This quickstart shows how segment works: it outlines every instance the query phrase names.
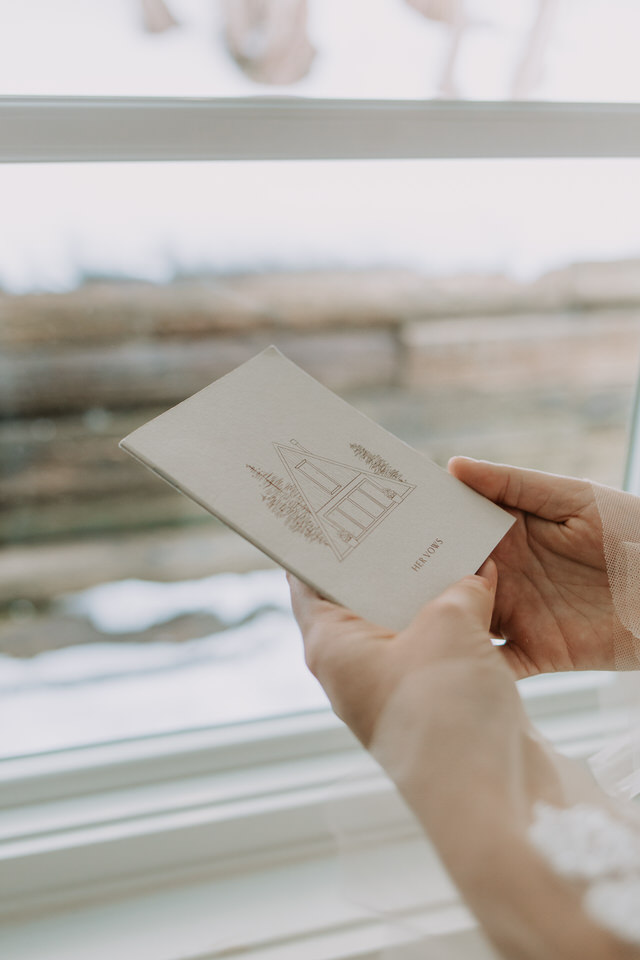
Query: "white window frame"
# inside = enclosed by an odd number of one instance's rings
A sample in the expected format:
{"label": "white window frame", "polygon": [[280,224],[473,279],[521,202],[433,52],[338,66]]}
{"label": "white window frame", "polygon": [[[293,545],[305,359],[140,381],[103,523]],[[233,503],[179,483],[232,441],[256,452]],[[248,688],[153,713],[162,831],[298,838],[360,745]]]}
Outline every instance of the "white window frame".
{"label": "white window frame", "polygon": [[268,160],[381,159],[597,157],[636,157],[640,155],[640,105],[615,103],[464,102],[401,100],[335,100],[267,97],[214,99],[73,97],[0,97],[0,162],[151,161],[264,161]]}
{"label": "white window frame", "polygon": [[[222,957],[234,947],[233,896],[241,898],[245,915],[272,896],[271,920],[248,937],[246,955],[256,958],[376,956],[380,922],[364,909],[345,916],[338,901],[327,901],[326,892],[335,855],[335,837],[326,816],[327,796],[358,799],[361,838],[386,849],[416,842],[418,834],[398,806],[390,786],[345,728],[325,711],[301,715],[66,750],[0,762],[0,918],[16,920],[5,929],[6,955],[53,960],[52,936],[66,960],[82,957],[91,929],[105,942],[100,910],[115,897],[122,905],[110,914],[124,918],[127,903],[130,943],[157,941],[157,956],[169,937],[177,937],[172,956]],[[171,161],[584,157],[640,157],[640,106],[629,104],[508,103],[392,101],[335,101],[269,97],[220,100],[0,97],[0,162]],[[586,756],[603,736],[598,693],[608,679],[600,675],[553,676],[526,695],[527,707],[547,736],[572,755]],[[470,925],[451,890],[443,892],[442,876],[434,859],[432,879],[418,910],[450,938],[469,936]],[[165,890],[182,890],[187,882],[196,897],[232,897],[223,921],[215,925],[201,909],[181,941]],[[628,481],[636,489],[636,434],[631,447]],[[271,893],[275,876],[285,879],[280,901]],[[105,956],[115,956],[115,943],[106,939]],[[85,940],[74,945],[78,930],[84,930]]]}

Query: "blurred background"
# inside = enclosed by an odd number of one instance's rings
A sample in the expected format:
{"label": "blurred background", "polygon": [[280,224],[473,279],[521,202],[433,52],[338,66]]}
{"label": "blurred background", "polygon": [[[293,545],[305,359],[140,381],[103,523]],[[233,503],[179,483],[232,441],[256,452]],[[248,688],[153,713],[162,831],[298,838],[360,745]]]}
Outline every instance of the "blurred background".
{"label": "blurred background", "polygon": [[[640,345],[640,160],[4,165],[0,178],[0,757],[323,708],[324,696],[305,670],[282,573],[257,551],[119,451],[118,439],[272,343],[368,415],[442,465],[456,452],[621,484]],[[251,0],[0,1],[0,95],[236,96],[278,94],[316,97],[637,100],[640,93],[640,64],[635,53],[640,7],[624,0],[532,0],[516,4],[494,0]]]}

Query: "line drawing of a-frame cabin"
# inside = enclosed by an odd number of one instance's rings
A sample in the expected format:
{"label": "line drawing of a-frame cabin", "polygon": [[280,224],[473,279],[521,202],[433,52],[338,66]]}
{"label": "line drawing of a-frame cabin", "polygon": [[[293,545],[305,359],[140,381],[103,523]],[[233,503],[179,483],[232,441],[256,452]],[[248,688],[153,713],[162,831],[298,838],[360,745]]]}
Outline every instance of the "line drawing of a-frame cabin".
{"label": "line drawing of a-frame cabin", "polygon": [[338,560],[342,561],[375,529],[380,525],[416,487],[403,480],[396,480],[312,453],[294,439],[287,443],[273,442],[274,447],[288,475],[321,529]]}

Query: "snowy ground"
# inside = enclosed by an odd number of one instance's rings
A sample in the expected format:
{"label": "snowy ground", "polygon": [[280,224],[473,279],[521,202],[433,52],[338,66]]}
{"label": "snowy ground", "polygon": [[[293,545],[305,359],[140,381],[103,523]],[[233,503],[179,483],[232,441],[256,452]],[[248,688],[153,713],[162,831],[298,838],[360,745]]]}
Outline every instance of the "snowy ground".
{"label": "snowy ground", "polygon": [[[180,26],[161,35],[145,35],[140,26],[140,0],[0,0],[0,94],[210,96],[242,96],[268,92],[322,97],[433,98],[449,46],[446,29],[416,13],[404,0],[309,0],[309,36],[318,53],[308,76],[294,86],[263,88],[246,78],[227,55],[221,42],[220,4],[215,0],[165,0]],[[640,67],[637,56],[640,10],[634,0],[554,0],[545,63],[530,93],[536,99],[622,101],[640,100]],[[539,0],[465,0],[464,6],[472,25],[462,40],[457,79],[459,96],[475,99],[509,99],[514,72],[524,49],[525,39],[539,7]]]}
{"label": "snowy ground", "polygon": [[[405,262],[432,272],[502,270],[530,275],[576,259],[640,256],[640,162],[540,162],[56,165],[6,166],[0,170],[0,287],[16,292],[74,287],[86,273],[134,276],[162,282],[179,273]],[[268,88],[248,81],[227,55],[221,43],[218,5],[212,0],[169,0],[180,27],[158,37],[141,32],[137,0],[0,0],[0,94],[59,94],[232,96],[271,93],[337,97],[433,97],[446,47],[446,32],[398,0],[310,0],[310,33],[319,53],[308,77],[294,87]],[[640,5],[624,0],[557,0],[547,63],[533,94],[540,99],[640,100],[640,62],[637,57]],[[460,59],[461,95],[486,99],[506,97],[527,28],[537,8],[536,0],[468,0],[467,7],[476,25],[464,39]]]}
{"label": "snowy ground", "polygon": [[[225,574],[199,580],[171,584],[129,581],[104,584],[61,599],[61,607],[67,612],[86,619],[106,636],[104,641],[47,652],[26,660],[0,656],[0,757],[15,756],[65,747],[292,713],[326,706],[324,694],[304,665],[301,640],[289,606],[287,586],[283,571],[259,571],[241,575]],[[118,634],[131,634],[168,621],[187,611],[212,612],[227,628],[183,643],[117,643]]]}

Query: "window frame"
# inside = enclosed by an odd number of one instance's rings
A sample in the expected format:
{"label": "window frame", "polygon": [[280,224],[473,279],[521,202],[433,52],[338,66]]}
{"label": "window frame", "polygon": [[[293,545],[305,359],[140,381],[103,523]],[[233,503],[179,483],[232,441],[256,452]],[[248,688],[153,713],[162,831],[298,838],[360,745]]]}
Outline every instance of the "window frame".
{"label": "window frame", "polygon": [[[86,97],[0,96],[0,163],[219,161],[292,161],[309,160],[609,158],[640,157],[640,103],[500,101],[341,100],[268,97],[218,98]],[[640,490],[640,381],[633,406],[624,488],[632,492]]]}
{"label": "window frame", "polygon": [[[7,891],[0,917],[21,916],[18,933],[41,912],[66,910],[70,919],[79,904],[136,896],[203,876],[222,884],[231,875],[267,876],[286,862],[291,869],[288,891],[292,894],[303,863],[335,856],[335,837],[325,816],[328,795],[357,796],[363,812],[363,831],[369,844],[399,844],[412,834],[393,802],[391,787],[346,729],[325,711],[222,727],[175,733],[0,761],[0,804],[4,809],[0,842],[0,872],[6,875]],[[4,97],[0,99],[0,162],[257,161],[279,160],[588,157],[640,157],[640,106],[633,104],[517,103],[307,100],[270,97],[216,100],[127,98]],[[584,756],[600,743],[602,732],[599,693],[608,681],[600,675],[549,678],[548,683],[523,690],[527,708],[546,735],[572,755]],[[283,911],[280,942],[301,944],[333,930],[330,910],[322,923],[317,917],[295,935]],[[445,929],[462,930],[455,894],[442,899],[435,866],[431,910],[441,909]],[[629,464],[638,459],[640,428],[637,401]],[[624,721],[612,714],[607,722],[613,731]],[[214,932],[207,956],[218,956]],[[343,944],[334,956],[350,956]]]}
{"label": "window frame", "polygon": [[[362,797],[364,822],[369,840],[385,843],[408,826],[393,807],[391,785],[344,725],[325,709],[306,713],[77,748],[3,761],[0,827],[0,864],[9,881],[0,908],[0,918],[68,906],[99,897],[105,889],[125,894],[157,883],[160,875],[200,873],[204,867],[210,876],[304,859],[311,850],[316,855],[330,851],[335,839],[323,813],[329,795]],[[570,756],[585,757],[600,746],[604,733],[598,705],[610,679],[605,674],[560,675],[533,686],[525,697],[526,709],[544,735]],[[610,715],[609,731],[623,728],[624,718]]]}
{"label": "window frame", "polygon": [[640,157],[640,105],[621,103],[516,102],[387,100],[339,100],[265,97],[212,99],[0,96],[0,162],[253,161],[515,158]]}

